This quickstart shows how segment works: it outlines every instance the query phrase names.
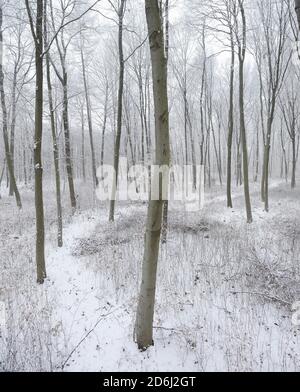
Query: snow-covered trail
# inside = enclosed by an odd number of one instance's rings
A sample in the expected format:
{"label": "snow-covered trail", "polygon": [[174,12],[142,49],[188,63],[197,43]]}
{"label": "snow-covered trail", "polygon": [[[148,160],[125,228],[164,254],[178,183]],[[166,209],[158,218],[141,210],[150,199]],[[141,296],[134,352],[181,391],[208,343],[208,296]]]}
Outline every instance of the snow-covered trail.
{"label": "snow-covered trail", "polygon": [[54,326],[61,335],[61,346],[57,349],[61,351],[61,363],[57,365],[57,370],[65,370],[69,369],[76,370],[76,362],[74,366],[76,355],[80,356],[80,352],[83,346],[87,350],[86,343],[90,342],[94,347],[88,351],[90,355],[86,356],[77,370],[88,371],[95,370],[99,370],[99,367],[93,368],[92,364],[100,364],[101,352],[96,348],[100,346],[100,342],[95,341],[96,324],[101,322],[110,312],[111,308],[108,304],[104,307],[96,289],[96,275],[83,263],[81,259],[73,256],[72,252],[77,240],[87,238],[94,232],[101,220],[95,217],[95,211],[87,211],[74,217],[73,221],[64,231],[64,244],[63,248],[59,249],[48,248],[47,263],[47,268],[48,278],[46,282],[46,289],[55,304],[54,308],[53,321]]}

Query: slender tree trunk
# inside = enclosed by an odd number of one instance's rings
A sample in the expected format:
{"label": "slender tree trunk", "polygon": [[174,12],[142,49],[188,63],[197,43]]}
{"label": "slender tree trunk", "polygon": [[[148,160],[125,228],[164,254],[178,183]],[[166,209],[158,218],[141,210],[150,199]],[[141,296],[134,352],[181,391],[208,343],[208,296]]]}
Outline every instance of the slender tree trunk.
{"label": "slender tree trunk", "polygon": [[248,153],[247,140],[245,120],[244,99],[244,63],[246,51],[246,21],[245,14],[243,6],[243,0],[239,0],[239,5],[241,13],[243,24],[243,43],[240,43],[239,52],[239,95],[240,117],[240,125],[242,146],[243,156],[243,165],[244,187],[245,199],[247,218],[247,223],[253,223],[251,204],[249,185],[248,162]]}
{"label": "slender tree trunk", "polygon": [[43,1],[38,1],[36,7],[36,32],[33,31],[34,27],[31,10],[30,9],[28,0],[26,0],[26,6],[29,19],[31,23],[32,32],[35,43],[35,58],[36,80],[35,109],[35,123],[34,146],[34,162],[35,184],[35,199],[36,221],[36,254],[37,276],[37,281],[39,284],[43,284],[46,277],[46,271],[44,245],[45,240],[44,225],[44,213],[43,190],[43,177],[42,154],[43,117],[43,33],[43,18],[44,14],[43,10],[44,6]]}
{"label": "slender tree trunk", "polygon": [[[52,137],[53,149],[54,167],[55,173],[56,195],[57,217],[57,239],[58,247],[63,247],[63,234],[62,213],[61,190],[61,185],[59,163],[59,150],[57,136],[55,120],[53,99],[51,78],[50,59],[49,52],[47,52],[46,57],[46,67],[47,81],[48,93],[50,116],[51,129]],[[47,0],[45,0],[44,8],[44,33],[45,47],[49,46],[47,37],[48,35],[46,22],[47,8]]]}
{"label": "slender tree trunk", "polygon": [[3,166],[0,177],[0,200],[1,198],[1,187],[5,171],[6,163],[6,159],[4,159]]}
{"label": "slender tree trunk", "polygon": [[255,171],[254,182],[256,182],[258,181],[259,167],[259,156],[260,152],[259,141],[259,126],[257,126],[256,141],[256,150],[255,167]]}
{"label": "slender tree trunk", "polygon": [[216,158],[217,167],[218,171],[219,180],[221,187],[223,184],[222,180],[221,163],[221,158],[218,154],[218,151],[216,141],[215,131],[213,122],[211,117],[211,126],[213,138],[214,149]]}
{"label": "slender tree trunk", "polygon": [[83,106],[81,109],[81,153],[82,173],[83,181],[86,182],[86,175],[85,158],[85,128],[84,119],[84,115]]}
{"label": "slender tree trunk", "polygon": [[264,183],[263,181],[264,192],[263,197],[264,195],[265,211],[268,212],[269,210],[269,180],[270,172],[269,174],[270,164],[270,154],[271,146],[272,126],[274,118],[275,106],[275,96],[273,96],[272,101],[272,106],[269,118],[268,119],[267,128],[266,143],[264,151]]}
{"label": "slender tree trunk", "polygon": [[295,132],[294,130],[294,134],[292,138],[292,173],[291,186],[293,190],[296,186],[296,163],[297,159],[296,148],[296,141]]}
{"label": "slender tree trunk", "polygon": [[91,107],[89,95],[88,90],[88,86],[86,73],[84,57],[82,47],[81,49],[81,56],[83,75],[84,87],[85,91],[86,105],[88,121],[89,134],[90,138],[91,155],[92,163],[92,169],[94,185],[96,188],[98,185],[97,171],[96,164],[95,151],[94,147],[93,134],[92,120]]}
{"label": "slender tree trunk", "polygon": [[101,180],[103,179],[103,175],[102,170],[104,163],[104,156],[105,138],[106,129],[107,119],[108,99],[108,84],[106,84],[105,107],[104,105],[104,116],[102,128],[101,143],[100,163],[101,167]]}
{"label": "slender tree trunk", "polygon": [[[161,17],[158,2],[157,0],[145,0],[145,4],[151,54],[155,116],[156,150],[156,165],[165,165],[169,166],[170,158],[169,129],[169,116],[168,101],[167,78],[167,63],[165,55],[164,40]],[[162,219],[163,201],[161,185],[160,186],[160,195],[159,200],[150,200],[148,209],[148,213],[146,226],[145,245],[142,273],[142,280],[138,305],[136,324],[136,336],[139,349],[144,350],[153,344],[153,324],[156,284],[156,278],[160,239]]]}
{"label": "slender tree trunk", "polygon": [[[15,138],[16,117],[16,98],[17,78],[17,65],[15,65],[14,70],[13,78],[12,97],[12,120],[11,125],[10,146],[10,152],[13,169],[14,172],[14,168]],[[9,194],[11,196],[13,196],[14,192],[13,186],[11,182],[10,181],[10,185]]]}
{"label": "slender tree trunk", "polygon": [[232,172],[232,146],[234,126],[234,112],[233,114],[234,106],[234,85],[235,63],[235,55],[233,37],[231,34],[231,57],[230,80],[230,91],[229,106],[228,129],[228,136],[227,147],[228,151],[227,162],[227,208],[233,208],[232,196],[231,192]]}
{"label": "slender tree trunk", "polygon": [[63,87],[63,123],[64,127],[65,145],[65,155],[67,175],[69,190],[71,205],[73,213],[77,208],[76,198],[74,184],[73,170],[72,159],[71,149],[70,132],[69,122],[68,93],[68,77],[65,68],[63,70],[63,79],[62,83]]}
{"label": "slender tree trunk", "polygon": [[3,23],[3,11],[1,6],[0,9],[0,88],[1,102],[3,122],[3,134],[5,153],[6,160],[10,183],[12,187],[13,191],[15,195],[17,205],[21,210],[22,206],[21,200],[16,181],[12,159],[9,145],[8,126],[8,117],[7,113],[6,100],[4,86],[3,58],[3,33],[2,29]]}
{"label": "slender tree trunk", "polygon": [[119,23],[118,43],[119,51],[119,77],[118,100],[117,128],[117,131],[114,150],[114,164],[115,178],[113,182],[112,193],[110,204],[109,221],[113,222],[115,213],[115,201],[116,197],[119,169],[120,149],[122,126],[123,102],[124,78],[124,74],[125,68],[123,48],[123,24],[126,0],[121,0],[121,4],[118,11]]}

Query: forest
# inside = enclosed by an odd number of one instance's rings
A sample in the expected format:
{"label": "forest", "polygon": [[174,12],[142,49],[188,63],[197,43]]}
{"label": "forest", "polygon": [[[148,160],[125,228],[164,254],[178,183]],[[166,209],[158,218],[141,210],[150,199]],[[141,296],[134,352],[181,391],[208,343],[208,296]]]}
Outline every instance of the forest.
{"label": "forest", "polygon": [[0,372],[156,372],[160,371],[287,372],[300,370],[300,181],[299,155],[300,135],[300,0],[0,0],[0,264]]}

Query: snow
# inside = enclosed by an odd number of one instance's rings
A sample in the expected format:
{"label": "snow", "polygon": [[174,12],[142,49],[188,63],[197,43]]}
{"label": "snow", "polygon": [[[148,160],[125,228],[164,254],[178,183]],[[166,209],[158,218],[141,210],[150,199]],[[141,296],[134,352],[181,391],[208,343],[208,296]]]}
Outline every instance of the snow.
{"label": "snow", "polygon": [[34,221],[33,209],[27,206],[32,205],[33,191],[25,190],[23,213],[7,206],[13,206],[13,201],[3,196],[0,209],[1,216],[7,220],[7,224],[1,227],[1,257],[0,300],[6,304],[8,330],[0,336],[0,365],[4,370],[106,371],[300,371],[300,327],[292,324],[291,304],[300,300],[299,228],[300,220],[299,189],[293,191],[279,181],[274,181],[271,188],[271,213],[265,213],[259,199],[259,185],[252,184],[254,225],[246,225],[242,187],[234,190],[234,210],[228,210],[225,206],[224,190],[217,187],[207,193],[205,209],[198,213],[175,212],[171,214],[167,245],[162,248],[159,262],[157,298],[154,327],[155,345],[146,352],[139,352],[133,340],[134,324],[142,258],[146,203],[118,203],[115,223],[107,223],[108,212],[105,205],[96,205],[91,209],[86,209],[93,197],[81,188],[81,211],[71,218],[65,212],[64,227],[64,247],[57,250],[55,238],[56,231],[54,197],[49,193],[46,200],[47,241],[46,252],[48,278],[44,286],[34,284],[35,272],[33,259]]}

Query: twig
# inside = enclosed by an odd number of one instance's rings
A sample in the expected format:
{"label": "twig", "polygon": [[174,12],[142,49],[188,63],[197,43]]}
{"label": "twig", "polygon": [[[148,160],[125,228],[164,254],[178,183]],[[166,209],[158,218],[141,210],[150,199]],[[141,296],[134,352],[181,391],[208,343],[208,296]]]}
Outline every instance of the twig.
{"label": "twig", "polygon": [[68,356],[61,366],[61,367],[63,371],[65,367],[68,362],[72,356],[79,347],[88,337],[96,328],[100,323],[103,319],[115,312],[116,310],[113,311],[108,313],[104,315],[101,315],[101,318],[96,322],[94,326],[79,342],[74,348]]}
{"label": "twig", "polygon": [[270,300],[273,300],[281,303],[285,305],[291,306],[292,304],[289,302],[277,297],[271,296],[267,294],[256,292],[237,291],[236,291],[231,291],[230,293],[235,295],[238,294],[245,294],[256,295],[264,297]]}

